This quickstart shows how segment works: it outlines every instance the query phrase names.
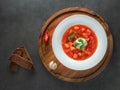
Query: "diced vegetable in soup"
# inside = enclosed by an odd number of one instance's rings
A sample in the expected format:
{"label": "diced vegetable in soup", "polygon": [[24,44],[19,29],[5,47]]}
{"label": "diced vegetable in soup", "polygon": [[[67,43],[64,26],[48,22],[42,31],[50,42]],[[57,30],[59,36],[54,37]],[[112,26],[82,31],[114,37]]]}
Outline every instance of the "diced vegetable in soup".
{"label": "diced vegetable in soup", "polygon": [[93,55],[93,54],[95,51],[97,47],[97,38],[94,32],[88,27],[84,25],[75,25],[71,27],[67,30],[66,31],[63,36],[62,39],[62,45],[63,49],[66,54],[66,55],[75,60],[84,60],[88,58]]}

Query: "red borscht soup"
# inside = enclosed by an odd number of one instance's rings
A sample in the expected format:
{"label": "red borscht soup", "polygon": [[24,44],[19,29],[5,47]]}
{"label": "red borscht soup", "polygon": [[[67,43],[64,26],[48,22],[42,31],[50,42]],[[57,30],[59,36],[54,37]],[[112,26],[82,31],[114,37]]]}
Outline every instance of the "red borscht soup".
{"label": "red borscht soup", "polygon": [[88,27],[84,25],[75,25],[67,29],[62,38],[62,45],[63,51],[64,51],[66,55],[75,60],[84,60],[88,58],[93,55],[93,54],[95,51],[97,47],[97,38],[95,34],[92,29],[91,29]]}

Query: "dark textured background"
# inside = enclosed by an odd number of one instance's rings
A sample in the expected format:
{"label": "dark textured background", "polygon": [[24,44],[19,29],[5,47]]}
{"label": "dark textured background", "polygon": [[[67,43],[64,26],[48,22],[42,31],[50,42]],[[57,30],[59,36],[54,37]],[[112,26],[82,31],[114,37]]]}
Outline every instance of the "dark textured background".
{"label": "dark textured background", "polygon": [[[120,43],[120,0],[0,0],[0,90],[120,90],[120,47],[119,49]],[[93,79],[83,83],[68,83],[57,79],[50,74],[44,67],[39,57],[38,52],[38,39],[40,31],[41,28],[45,21],[54,13],[61,9],[65,8],[68,7],[85,7],[93,10],[100,14],[106,21],[108,23],[114,38],[114,48],[110,63],[108,65],[106,68],[100,75]],[[35,71],[33,72],[27,71],[22,68],[20,68],[18,72],[14,73],[9,70],[8,67],[9,63],[8,58],[16,47],[18,47],[22,44],[25,45],[27,48],[35,65]]]}

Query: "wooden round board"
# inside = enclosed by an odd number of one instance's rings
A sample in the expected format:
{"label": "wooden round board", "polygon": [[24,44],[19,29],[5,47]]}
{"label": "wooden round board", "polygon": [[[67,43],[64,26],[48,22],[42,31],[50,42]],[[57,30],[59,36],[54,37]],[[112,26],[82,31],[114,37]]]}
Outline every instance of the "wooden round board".
{"label": "wooden round board", "polygon": [[[60,79],[65,81],[72,82],[80,82],[88,80],[98,75],[105,67],[108,63],[110,59],[112,53],[113,43],[112,35],[110,31],[108,26],[104,20],[96,13],[95,12],[85,8],[71,7],[72,8],[67,8],[59,11],[50,17],[47,21],[42,28],[40,32],[39,41],[38,39],[39,54],[42,61],[44,65],[51,74]],[[103,58],[100,63],[98,63],[95,67],[85,70],[73,70],[66,67],[59,62],[54,54],[54,53],[52,49],[52,36],[54,31],[56,27],[61,21],[67,17],[72,15],[76,15],[77,14],[82,14],[87,15],[96,19],[103,27],[107,35],[108,44],[106,53],[105,54]],[[49,39],[48,43],[45,43],[43,39],[44,39],[44,35],[46,31],[47,29],[49,32]],[[55,62],[57,64],[57,68],[55,69],[50,69],[49,65],[51,61]]]}

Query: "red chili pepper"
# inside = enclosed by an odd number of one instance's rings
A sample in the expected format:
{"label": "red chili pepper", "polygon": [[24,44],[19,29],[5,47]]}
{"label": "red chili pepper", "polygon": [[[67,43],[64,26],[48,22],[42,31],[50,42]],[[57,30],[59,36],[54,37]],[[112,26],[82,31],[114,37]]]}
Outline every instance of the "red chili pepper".
{"label": "red chili pepper", "polygon": [[49,39],[49,33],[47,29],[44,35],[44,42],[47,43]]}

